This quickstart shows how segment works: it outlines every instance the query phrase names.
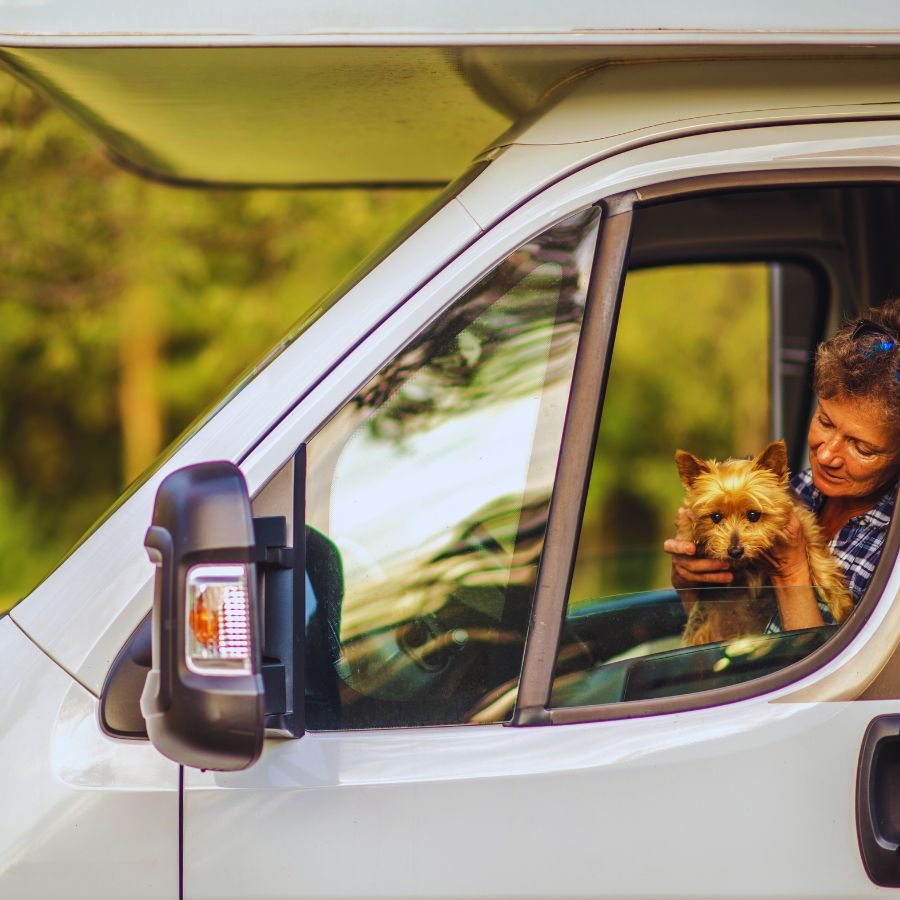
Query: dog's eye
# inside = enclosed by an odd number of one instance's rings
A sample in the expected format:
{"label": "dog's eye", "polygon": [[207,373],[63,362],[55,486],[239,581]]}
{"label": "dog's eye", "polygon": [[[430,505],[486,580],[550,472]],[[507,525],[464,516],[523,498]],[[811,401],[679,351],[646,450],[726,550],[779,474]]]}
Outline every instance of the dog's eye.
{"label": "dog's eye", "polygon": [[710,513],[710,517],[713,522],[717,524],[722,521],[723,515],[717,512],[715,512],[711,514]]}
{"label": "dog's eye", "polygon": [[756,510],[750,510],[746,513],[747,519],[751,522],[757,522],[761,517],[761,512]]}

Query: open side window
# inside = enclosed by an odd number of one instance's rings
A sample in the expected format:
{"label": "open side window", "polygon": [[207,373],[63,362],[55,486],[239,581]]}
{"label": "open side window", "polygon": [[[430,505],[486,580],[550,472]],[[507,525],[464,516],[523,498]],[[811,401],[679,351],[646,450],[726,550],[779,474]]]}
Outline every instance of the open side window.
{"label": "open side window", "polygon": [[[704,589],[691,599],[671,589],[670,557],[661,551],[664,539],[675,536],[674,518],[685,493],[673,457],[680,448],[704,458],[755,457],[774,437],[775,401],[785,380],[798,380],[793,373],[778,378],[776,281],[783,273],[780,262],[761,262],[689,263],[631,270],[626,279],[580,533],[551,704],[568,707],[682,695],[749,680],[798,660],[827,640],[829,627],[805,633],[776,634],[777,604],[772,588],[726,587]],[[709,617],[727,616],[737,641],[696,640],[687,618],[693,603],[705,604]],[[801,455],[808,405],[790,426],[794,456]],[[808,341],[799,364],[802,385],[808,386],[810,353],[815,344]],[[636,213],[636,239],[642,225]],[[748,578],[754,564],[746,563]]]}
{"label": "open side window", "polygon": [[[605,352],[610,360],[604,381],[594,389],[599,410],[592,448],[582,450],[584,481],[558,504],[583,510],[573,530],[578,534],[570,560],[559,550],[559,568],[569,579],[550,692],[543,711],[538,668],[529,671],[530,644],[515,723],[584,721],[704,706],[762,692],[813,670],[846,643],[857,624],[837,628],[828,587],[814,587],[825,625],[797,631],[783,629],[774,590],[765,583],[749,592],[742,573],[733,587],[709,589],[698,598],[722,620],[739,623],[707,634],[688,624],[696,600],[671,588],[670,557],[661,549],[664,539],[675,535],[674,520],[685,490],[674,461],[676,449],[684,449],[703,459],[755,457],[775,438],[786,438],[791,470],[800,471],[807,456],[806,433],[814,404],[811,379],[815,346],[847,316],[894,293],[897,283],[894,260],[861,248],[857,232],[868,233],[880,214],[885,231],[897,234],[895,185],[829,185],[701,193],[634,207],[628,273],[619,301],[611,290],[604,301],[615,306],[616,324]],[[861,623],[866,609],[858,609],[850,623]],[[551,545],[545,563],[558,551]]]}

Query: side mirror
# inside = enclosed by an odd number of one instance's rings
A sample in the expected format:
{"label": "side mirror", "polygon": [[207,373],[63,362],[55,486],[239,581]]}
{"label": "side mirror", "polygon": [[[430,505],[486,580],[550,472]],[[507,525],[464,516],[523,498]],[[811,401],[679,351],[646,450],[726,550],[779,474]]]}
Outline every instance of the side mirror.
{"label": "side mirror", "polygon": [[157,568],[152,623],[152,666],[141,697],[141,707],[150,740],[162,754],[183,765],[212,770],[239,770],[254,764],[261,752],[266,731],[254,531],[249,495],[243,475],[235,465],[225,461],[194,465],[170,474],[158,488],[152,523],[144,543]]}

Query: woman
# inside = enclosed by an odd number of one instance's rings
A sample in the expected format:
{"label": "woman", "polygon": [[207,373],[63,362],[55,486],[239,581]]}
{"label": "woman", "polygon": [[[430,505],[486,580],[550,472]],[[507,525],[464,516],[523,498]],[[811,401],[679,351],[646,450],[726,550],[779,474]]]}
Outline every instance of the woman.
{"label": "woman", "polygon": [[[817,349],[814,388],[819,402],[808,431],[809,467],[792,478],[791,487],[815,514],[846,577],[855,603],[862,596],[874,571],[884,545],[895,502],[900,461],[900,299],[895,299],[851,322]],[[773,576],[779,610],[768,631],[801,629],[826,624],[827,611],[812,589],[803,533],[795,516],[772,555]],[[672,556],[672,583],[676,590],[730,583],[734,578],[728,563],[699,557],[693,542],[670,539],[663,546]]]}

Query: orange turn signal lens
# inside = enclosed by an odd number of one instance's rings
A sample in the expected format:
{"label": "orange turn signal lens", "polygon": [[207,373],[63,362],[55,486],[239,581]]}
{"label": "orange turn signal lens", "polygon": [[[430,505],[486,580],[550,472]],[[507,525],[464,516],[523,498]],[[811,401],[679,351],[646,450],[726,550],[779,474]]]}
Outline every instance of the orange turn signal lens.
{"label": "orange turn signal lens", "polygon": [[195,603],[189,612],[189,627],[193,637],[199,644],[209,648],[215,648],[219,638],[219,615],[206,600],[204,592],[198,596]]}
{"label": "orange turn signal lens", "polygon": [[198,565],[188,571],[186,586],[186,632],[185,651],[188,668],[201,674],[243,674],[251,669],[251,625],[247,567],[242,565]]}

